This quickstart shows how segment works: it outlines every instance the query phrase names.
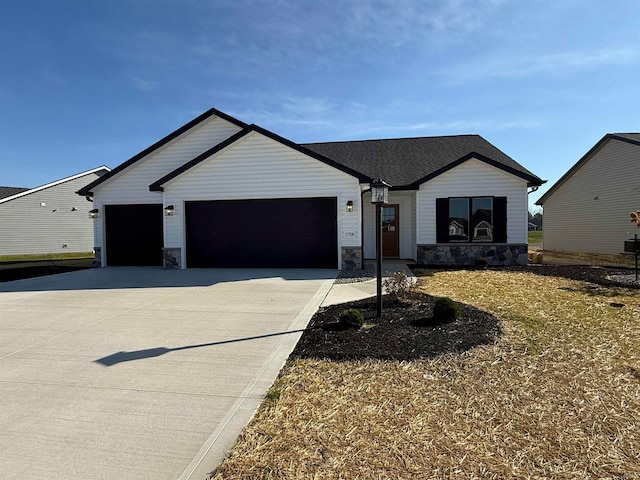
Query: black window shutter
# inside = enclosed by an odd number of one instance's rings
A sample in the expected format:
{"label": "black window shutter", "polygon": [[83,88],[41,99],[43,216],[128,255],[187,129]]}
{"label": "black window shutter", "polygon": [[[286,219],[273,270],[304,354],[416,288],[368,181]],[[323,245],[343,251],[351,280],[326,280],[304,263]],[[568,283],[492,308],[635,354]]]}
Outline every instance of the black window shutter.
{"label": "black window shutter", "polygon": [[436,198],[436,243],[448,243],[449,238],[448,222],[449,224],[449,198]]}
{"label": "black window shutter", "polygon": [[494,223],[493,227],[494,243],[507,243],[507,197],[493,197],[493,217]]}

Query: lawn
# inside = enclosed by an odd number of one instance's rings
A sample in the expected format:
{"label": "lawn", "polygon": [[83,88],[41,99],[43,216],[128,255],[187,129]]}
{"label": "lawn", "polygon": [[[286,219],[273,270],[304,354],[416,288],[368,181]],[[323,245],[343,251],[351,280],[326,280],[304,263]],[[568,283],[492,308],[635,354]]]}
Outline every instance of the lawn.
{"label": "lawn", "polygon": [[542,243],[543,239],[543,231],[541,230],[534,231],[532,230],[533,231],[528,231],[528,242],[529,244],[534,243]]}
{"label": "lawn", "polygon": [[501,334],[486,343],[458,351],[404,361],[375,359],[375,354],[358,360],[329,361],[308,356],[290,360],[227,459],[211,477],[217,479],[313,479],[520,478],[640,478],[640,291],[524,272],[483,270],[475,271],[442,271],[420,280],[417,288],[424,294],[449,297],[494,316],[501,324]]}
{"label": "lawn", "polygon": [[91,252],[68,252],[64,253],[40,254],[4,255],[0,256],[0,264],[5,263],[28,262],[34,262],[51,261],[73,259],[84,259],[93,258],[95,255]]}

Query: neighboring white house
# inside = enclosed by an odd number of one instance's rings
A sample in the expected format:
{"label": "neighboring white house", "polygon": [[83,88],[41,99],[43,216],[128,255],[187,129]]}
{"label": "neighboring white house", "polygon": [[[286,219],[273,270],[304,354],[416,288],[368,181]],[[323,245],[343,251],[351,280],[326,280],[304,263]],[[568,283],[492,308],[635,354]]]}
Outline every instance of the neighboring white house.
{"label": "neighboring white house", "polygon": [[7,195],[0,199],[0,255],[45,254],[73,252],[92,252],[94,241],[93,223],[88,214],[93,205],[74,193],[110,170],[103,166],[31,189],[6,187],[0,187],[0,195]]}
{"label": "neighboring white house", "polygon": [[[477,257],[485,258],[492,264],[514,264],[527,262],[527,190],[544,182],[478,135],[297,144],[255,125],[249,125],[215,109],[211,109],[80,190],[78,194],[94,198],[97,261],[104,265],[161,265],[174,268],[211,267],[275,267],[354,268],[375,255],[375,209],[370,200],[369,185],[377,177],[390,184],[389,204],[384,207],[383,255],[431,264],[472,264]],[[452,218],[463,219],[472,231],[450,238],[449,228]],[[484,221],[483,234],[481,240],[472,236],[476,217]]]}
{"label": "neighboring white house", "polygon": [[637,233],[637,229],[629,220],[631,211],[640,210],[640,133],[619,133],[606,135],[592,148],[535,203],[544,207],[544,219],[543,240],[544,250],[570,252],[584,252],[600,254],[618,254],[623,251],[624,241]]}

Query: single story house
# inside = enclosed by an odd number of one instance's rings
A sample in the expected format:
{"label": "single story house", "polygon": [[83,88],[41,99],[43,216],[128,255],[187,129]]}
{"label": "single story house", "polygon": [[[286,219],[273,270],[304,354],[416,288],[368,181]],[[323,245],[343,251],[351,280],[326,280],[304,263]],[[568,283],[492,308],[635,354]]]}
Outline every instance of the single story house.
{"label": "single story house", "polygon": [[94,245],[94,225],[88,214],[91,204],[76,195],[76,191],[95,180],[109,171],[107,167],[102,166],[34,188],[0,187],[0,256],[32,254],[45,254],[91,252]]}
{"label": "single story house", "polygon": [[[543,181],[478,135],[470,135],[298,144],[258,126],[246,123],[212,108],[77,192],[94,199],[97,256],[100,265],[163,265],[168,268],[219,267],[296,267],[349,269],[360,267],[365,258],[375,258],[375,207],[371,204],[369,188],[374,178],[390,183],[389,203],[382,208],[383,255],[430,264],[472,264],[478,256],[485,258],[492,264],[514,264],[527,262],[527,187],[538,187]],[[455,219],[463,229],[450,236],[450,224]]]}
{"label": "single story house", "polygon": [[545,250],[565,252],[580,252],[610,255],[615,255],[623,252],[624,241],[637,233],[637,228],[630,221],[630,212],[640,210],[640,133],[614,133],[606,135],[599,141],[548,190],[536,203],[544,208],[543,246]]}

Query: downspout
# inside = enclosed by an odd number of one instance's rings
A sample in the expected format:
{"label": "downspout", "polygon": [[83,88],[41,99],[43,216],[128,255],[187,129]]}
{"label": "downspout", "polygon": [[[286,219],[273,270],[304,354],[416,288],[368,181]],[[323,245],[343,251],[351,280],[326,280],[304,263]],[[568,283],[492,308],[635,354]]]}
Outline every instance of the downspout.
{"label": "downspout", "polygon": [[364,194],[370,191],[370,187],[361,192],[361,200],[360,204],[361,210],[361,269],[363,270],[365,269],[364,248],[364,238],[365,234],[364,229]]}

